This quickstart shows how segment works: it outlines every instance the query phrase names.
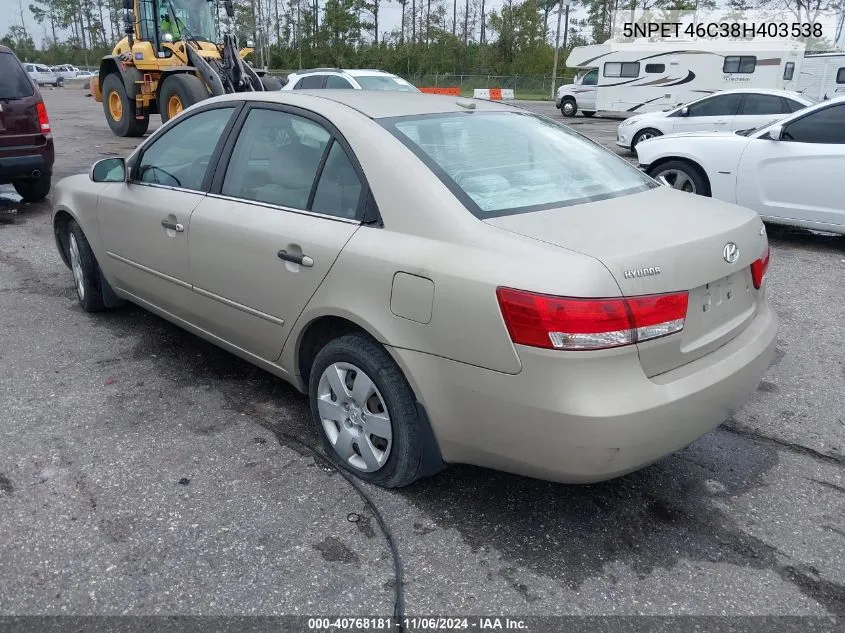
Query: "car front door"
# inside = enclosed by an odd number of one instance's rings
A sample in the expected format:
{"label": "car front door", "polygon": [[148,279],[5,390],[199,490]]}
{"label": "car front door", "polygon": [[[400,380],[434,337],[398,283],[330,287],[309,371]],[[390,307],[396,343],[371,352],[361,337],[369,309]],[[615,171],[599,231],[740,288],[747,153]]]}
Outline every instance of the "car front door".
{"label": "car front door", "polygon": [[365,193],[359,168],[353,166],[349,149],[327,122],[295,109],[267,104],[253,104],[243,119],[243,127],[230,139],[214,178],[212,192],[191,214],[189,252],[195,295],[195,323],[255,357],[272,361],[278,358],[291,327],[329,271],[345,244],[359,227]]}
{"label": "car front door", "polygon": [[181,116],[130,160],[128,182],[107,184],[99,196],[97,213],[101,242],[107,254],[108,262],[102,262],[118,287],[142,300],[180,317],[185,316],[190,305],[191,293],[187,246],[190,214],[202,199],[211,179],[210,168],[240,105],[229,102],[222,106],[208,108]]}
{"label": "car front door", "polygon": [[777,95],[757,93],[745,93],[740,109],[731,126],[733,130],[741,130],[764,127],[788,115],[792,112],[784,98]]}
{"label": "car front door", "polygon": [[738,93],[717,95],[700,100],[691,104],[669,117],[672,121],[674,133],[679,133],[705,131],[730,131],[742,99],[742,95]]}
{"label": "car front door", "polygon": [[811,112],[784,125],[782,139],[754,138],[741,157],[737,175],[737,203],[752,208],[765,217],[801,220],[820,224],[818,228],[824,231],[823,225],[845,226],[845,203],[838,186],[837,178],[845,172],[845,104],[839,104]]}

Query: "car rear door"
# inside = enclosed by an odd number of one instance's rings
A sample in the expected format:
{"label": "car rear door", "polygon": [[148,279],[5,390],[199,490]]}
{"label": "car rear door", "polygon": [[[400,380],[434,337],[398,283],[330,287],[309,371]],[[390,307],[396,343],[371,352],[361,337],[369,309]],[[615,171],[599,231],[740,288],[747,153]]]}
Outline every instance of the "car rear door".
{"label": "car rear door", "polygon": [[765,217],[801,220],[840,227],[845,226],[845,204],[838,183],[838,178],[845,173],[845,103],[813,111],[784,125],[782,141],[759,138],[752,140],[741,158],[737,174],[737,203],[753,209]]}
{"label": "car rear door", "polygon": [[335,262],[343,247],[360,226],[364,196],[363,179],[348,147],[329,123],[300,109],[253,102],[242,116],[244,126],[229,139],[209,194],[191,214],[189,252],[194,290],[194,320],[198,325],[254,356],[272,361],[278,358],[290,329]]}
{"label": "car rear door", "polygon": [[787,103],[781,96],[761,93],[747,93],[743,97],[738,114],[735,118],[731,130],[741,130],[764,127],[792,113]]}
{"label": "car rear door", "polygon": [[99,197],[97,214],[101,241],[107,255],[107,261],[102,262],[115,285],[138,298],[179,317],[186,316],[192,303],[188,257],[188,226],[191,212],[202,200],[208,187],[214,163],[241,104],[233,101],[182,115],[130,160],[128,182],[106,184]]}
{"label": "car rear door", "polygon": [[717,95],[703,99],[688,106],[686,115],[681,115],[682,110],[671,117],[673,124],[673,131],[677,133],[704,131],[727,131],[731,130],[743,96],[737,92],[732,94]]}

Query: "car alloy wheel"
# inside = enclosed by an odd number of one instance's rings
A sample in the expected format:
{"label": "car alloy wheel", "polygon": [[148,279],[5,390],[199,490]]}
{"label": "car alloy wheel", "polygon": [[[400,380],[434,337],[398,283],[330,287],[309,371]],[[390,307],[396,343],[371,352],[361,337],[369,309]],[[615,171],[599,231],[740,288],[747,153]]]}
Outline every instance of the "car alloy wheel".
{"label": "car alloy wheel", "polygon": [[684,171],[677,169],[667,169],[656,174],[655,179],[662,184],[671,188],[695,194],[698,193],[696,185],[692,178]]}
{"label": "car alloy wheel", "polygon": [[350,363],[337,362],[328,366],[321,375],[317,391],[317,407],[322,427],[328,440],[338,457],[356,471],[371,473],[383,467],[390,456],[393,434],[391,420],[384,399],[372,379],[360,368]]}
{"label": "car alloy wheel", "polygon": [[77,291],[80,301],[85,301],[85,286],[84,277],[78,243],[74,234],[70,231],[69,236],[69,251],[72,271]]}

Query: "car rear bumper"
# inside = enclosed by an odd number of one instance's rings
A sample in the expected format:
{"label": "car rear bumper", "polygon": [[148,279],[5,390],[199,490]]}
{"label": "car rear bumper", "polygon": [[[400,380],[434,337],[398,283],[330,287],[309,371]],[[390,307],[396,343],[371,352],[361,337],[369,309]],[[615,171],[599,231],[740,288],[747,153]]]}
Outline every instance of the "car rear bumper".
{"label": "car rear bumper", "polygon": [[774,353],[778,323],[770,307],[765,302],[755,318],[740,335],[709,355],[650,379],[643,373],[636,350],[628,348],[587,353],[553,351],[517,346],[524,368],[516,375],[500,373],[417,352],[392,349],[426,408],[445,462],[469,463],[560,482],[587,483],[614,478],[643,467],[688,445],[723,422],[753,394]]}
{"label": "car rear bumper", "polygon": [[51,175],[54,161],[54,152],[52,138],[44,146],[22,150],[7,150],[0,147],[0,183],[8,183],[21,178],[31,178],[36,170],[42,174]]}

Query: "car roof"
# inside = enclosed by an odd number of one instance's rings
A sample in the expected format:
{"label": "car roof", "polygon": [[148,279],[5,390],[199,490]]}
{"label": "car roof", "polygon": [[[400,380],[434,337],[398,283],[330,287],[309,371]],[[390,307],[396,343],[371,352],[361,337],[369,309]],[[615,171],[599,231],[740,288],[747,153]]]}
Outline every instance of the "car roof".
{"label": "car roof", "polygon": [[324,74],[329,73],[346,74],[352,77],[377,75],[386,76],[396,76],[391,73],[376,69],[346,69],[326,67],[327,68],[321,68],[303,69],[292,72],[288,76],[295,76],[299,77],[311,74]]}
{"label": "car roof", "polygon": [[[268,91],[229,94],[213,98],[219,101],[236,100],[253,100],[294,105],[299,101],[318,99],[344,105],[357,111],[369,118],[376,119],[404,116],[418,116],[430,114],[463,113],[474,111],[487,111],[514,112],[520,109],[501,102],[413,92],[389,91],[339,90],[324,89],[322,90]],[[302,107],[307,107],[307,101]]]}

